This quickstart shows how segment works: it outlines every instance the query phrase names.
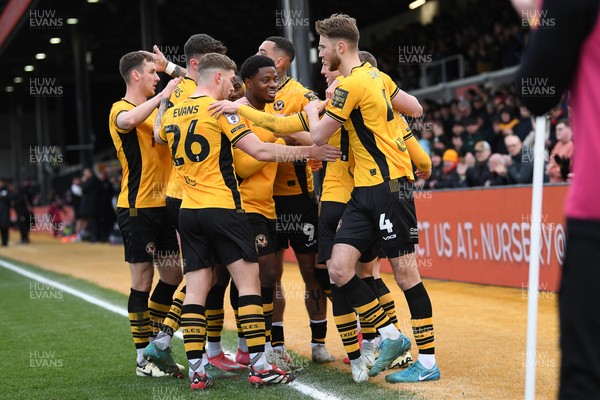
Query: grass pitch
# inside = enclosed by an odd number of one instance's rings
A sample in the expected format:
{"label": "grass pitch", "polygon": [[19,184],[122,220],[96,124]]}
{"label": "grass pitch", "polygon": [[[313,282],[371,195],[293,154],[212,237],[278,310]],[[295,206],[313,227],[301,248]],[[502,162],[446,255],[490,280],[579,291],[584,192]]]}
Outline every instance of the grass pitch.
{"label": "grass pitch", "polygon": [[[188,379],[160,378],[144,378],[135,376],[135,353],[127,319],[110,311],[84,301],[49,284],[41,283],[0,267],[0,319],[2,328],[0,358],[2,365],[2,384],[0,390],[0,399],[112,399],[175,400],[208,397],[212,399],[244,400],[255,399],[305,399],[309,397],[289,385],[274,386],[262,389],[253,389],[244,377],[238,380],[216,381],[215,387],[201,393],[190,391]],[[357,385],[352,382],[349,370],[342,371],[315,364],[293,353],[293,357],[305,363],[305,372],[298,376],[297,381],[317,391],[316,396],[324,398],[329,394],[341,399],[401,399],[416,398],[415,393],[391,390],[371,383]],[[11,260],[6,260],[30,271],[118,306],[125,307],[127,303],[126,296],[77,279],[53,273]],[[182,340],[174,339],[173,346],[176,360],[185,365],[185,356]],[[223,344],[228,349],[233,350],[236,344],[235,332],[223,331]]]}

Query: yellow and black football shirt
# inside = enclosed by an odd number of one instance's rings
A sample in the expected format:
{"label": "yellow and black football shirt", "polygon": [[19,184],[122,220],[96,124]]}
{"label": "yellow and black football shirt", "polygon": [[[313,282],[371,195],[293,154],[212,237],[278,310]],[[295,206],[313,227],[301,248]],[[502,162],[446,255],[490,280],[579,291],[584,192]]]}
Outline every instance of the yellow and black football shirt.
{"label": "yellow and black football shirt", "polygon": [[[173,107],[189,97],[195,92],[197,85],[195,81],[186,75],[172,93],[169,99],[169,108]],[[181,181],[177,172],[176,168],[172,168],[167,187],[166,196],[179,199],[183,199],[183,189]]]}
{"label": "yellow and black football shirt", "polygon": [[[278,169],[274,187],[274,195],[279,196],[296,195],[315,191],[314,187],[311,169],[304,160],[294,162],[282,162],[278,164]],[[266,105],[265,112],[272,114],[287,116],[301,112],[306,104],[312,100],[318,99],[317,95],[292,78],[288,77],[279,85],[274,102]]]}
{"label": "yellow and black football shirt", "polygon": [[[354,156],[350,147],[348,132],[342,125],[329,139],[328,144],[341,150],[342,154],[340,158],[333,162],[329,162],[325,163],[325,174],[322,185],[321,201],[328,201],[346,203],[350,200],[351,194],[354,187]],[[338,76],[338,82],[343,81],[343,76]]]}
{"label": "yellow and black football shirt", "polygon": [[168,110],[163,117],[159,134],[164,141],[168,142],[175,167],[183,181],[184,195],[181,207],[187,209],[218,208],[243,210],[242,200],[235,174],[232,148],[239,139],[252,132],[237,114],[224,114],[218,118],[209,115],[208,106],[217,100],[208,96],[191,97]]}
{"label": "yellow and black football shirt", "polygon": [[[332,99],[326,108],[326,114],[342,124],[348,130],[350,143],[355,158],[354,181],[356,187],[374,186],[387,180],[403,177],[412,177],[412,167],[408,153],[398,141],[398,131],[390,96],[387,92],[380,72],[367,63],[363,63],[352,69],[350,74],[344,78],[335,90]],[[397,88],[392,94],[397,95]]]}
{"label": "yellow and black football shirt", "polygon": [[[244,209],[247,213],[258,213],[269,219],[276,220],[275,204],[273,198],[273,190],[275,178],[277,174],[278,166],[277,162],[264,162],[258,161],[251,156],[239,149],[234,148],[234,164],[236,172],[241,181],[239,185],[243,201]],[[286,143],[281,139],[277,139],[273,133],[265,129],[259,127],[246,118],[241,117],[242,120],[261,141],[273,143],[277,141],[282,144]]]}
{"label": "yellow and black football shirt", "polygon": [[109,129],[122,169],[122,176],[121,191],[118,197],[117,206],[124,208],[141,208],[162,207],[166,206],[165,197],[165,192],[171,168],[171,162],[168,149],[164,146],[156,145],[153,134],[153,128],[157,110],[154,110],[152,114],[138,126],[130,130],[124,130],[118,127],[116,121],[119,114],[132,109],[137,106],[123,98],[112,105],[109,116]]}
{"label": "yellow and black football shirt", "polygon": [[354,187],[354,156],[349,144],[349,135],[347,130],[343,126],[331,136],[328,142],[329,145],[339,148],[342,153],[341,157],[335,161],[325,163],[325,175],[322,185],[321,201],[328,201],[346,203],[350,200],[351,194]]}

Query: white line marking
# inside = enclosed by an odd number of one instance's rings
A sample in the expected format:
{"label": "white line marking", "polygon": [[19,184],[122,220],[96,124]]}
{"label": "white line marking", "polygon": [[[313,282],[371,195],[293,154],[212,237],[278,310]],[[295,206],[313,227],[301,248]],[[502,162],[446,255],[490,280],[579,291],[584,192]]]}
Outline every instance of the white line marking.
{"label": "white line marking", "polygon": [[[128,318],[128,313],[126,309],[80,291],[71,287],[47,278],[4,260],[0,259],[0,266],[36,281],[47,284],[81,299],[89,303],[93,304],[122,316]],[[343,400],[331,394],[317,389],[311,386],[295,381],[288,385],[303,394],[317,400]],[[175,333],[176,337],[183,339],[181,332],[179,331]]]}

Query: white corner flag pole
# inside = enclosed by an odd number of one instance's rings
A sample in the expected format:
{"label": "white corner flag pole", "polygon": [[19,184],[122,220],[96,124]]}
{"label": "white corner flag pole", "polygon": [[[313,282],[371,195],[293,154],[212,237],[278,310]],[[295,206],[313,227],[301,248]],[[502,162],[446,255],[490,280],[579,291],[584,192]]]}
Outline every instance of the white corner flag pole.
{"label": "white corner flag pole", "polygon": [[545,135],[547,123],[545,116],[538,116],[536,119],[536,124],[534,148],[534,169],[532,189],[532,203],[530,236],[529,272],[528,295],[527,340],[526,349],[526,372],[525,395],[526,400],[535,400],[536,369],[536,353],[538,302],[539,273],[541,234],[543,178]]}

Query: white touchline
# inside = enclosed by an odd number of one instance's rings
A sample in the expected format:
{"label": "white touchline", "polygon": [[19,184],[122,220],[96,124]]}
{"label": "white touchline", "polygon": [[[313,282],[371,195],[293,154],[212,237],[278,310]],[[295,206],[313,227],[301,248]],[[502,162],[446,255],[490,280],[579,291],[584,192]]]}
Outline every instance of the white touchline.
{"label": "white touchline", "polygon": [[[128,318],[128,313],[126,309],[115,305],[96,297],[90,295],[78,290],[35,273],[4,260],[0,259],[0,266],[36,281],[46,284],[51,285],[55,288],[70,294],[87,302],[93,304],[122,316]],[[317,400],[341,400],[340,398],[305,384],[298,382],[292,382],[289,386],[300,392]],[[181,332],[174,333],[176,337],[183,339]]]}

